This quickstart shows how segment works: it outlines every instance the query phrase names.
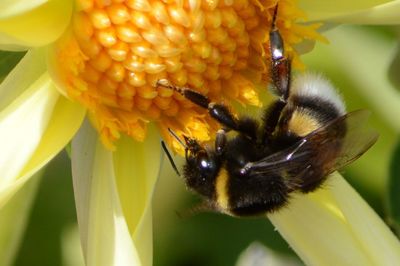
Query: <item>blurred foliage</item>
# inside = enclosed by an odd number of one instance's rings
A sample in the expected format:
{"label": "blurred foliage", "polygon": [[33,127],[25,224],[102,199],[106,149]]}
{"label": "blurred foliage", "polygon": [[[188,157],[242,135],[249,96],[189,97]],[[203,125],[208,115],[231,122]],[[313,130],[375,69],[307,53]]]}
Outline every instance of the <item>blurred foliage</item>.
{"label": "blurred foliage", "polygon": [[5,77],[13,68],[22,58],[25,54],[25,52],[15,52],[1,51],[0,49],[0,83]]}
{"label": "blurred foliage", "polygon": [[65,152],[63,152],[54,159],[49,164],[43,177],[33,207],[29,223],[26,229],[25,237],[21,244],[20,250],[14,265],[17,266],[37,265],[44,266],[52,266],[63,265],[62,256],[61,238],[64,230],[76,222],[76,216],[72,185],[71,171],[70,162]]}
{"label": "blurred foliage", "polygon": [[[234,265],[240,253],[253,242],[257,241],[264,244],[277,251],[284,253],[289,252],[287,244],[274,229],[270,222],[264,218],[257,218],[239,219],[220,214],[212,213],[200,213],[191,217],[185,217],[181,218],[177,215],[174,221],[174,226],[170,226],[165,234],[167,238],[162,242],[157,241],[159,235],[155,234],[155,250],[154,265],[165,266],[172,265],[181,266],[190,265],[194,266],[211,265]],[[194,206],[199,203],[196,201],[186,206],[182,207],[184,210]]]}
{"label": "blurred foliage", "polygon": [[389,70],[389,74],[388,72],[389,79],[398,91],[400,91],[400,70],[399,72],[400,66],[400,43],[398,47],[397,46],[397,51],[392,61]]}
{"label": "blurred foliage", "polygon": [[[154,266],[205,265],[233,265],[242,251],[254,241],[258,241],[279,252],[294,255],[288,246],[266,219],[238,219],[212,213],[202,213],[187,217],[181,217],[175,212],[184,213],[197,204],[198,199],[185,189],[183,183],[172,170],[167,161],[163,169],[163,175],[159,182],[155,193],[154,214]],[[367,98],[356,89],[360,85],[355,81],[345,62],[340,62],[330,48],[335,45],[335,39],[330,39],[331,45],[318,44],[312,52],[303,58],[309,69],[322,72],[339,88],[347,104],[349,110],[364,108],[370,109],[374,112],[370,124],[380,132],[380,140],[369,152],[345,171],[344,175],[350,182],[381,216],[385,215],[383,203],[388,187],[391,219],[400,222],[400,200],[398,190],[400,186],[400,148],[398,144],[396,152],[392,153],[398,134],[374,109]],[[50,163],[42,180],[26,233],[14,266],[36,265],[49,266],[65,265],[62,258],[61,236],[64,230],[76,224],[76,219],[69,157],[63,152]],[[397,42],[396,32],[390,27],[359,27],[379,38]],[[21,53],[12,54],[0,52],[0,65],[8,65],[8,69],[0,67],[0,77],[9,71],[22,55]],[[358,47],[351,46],[352,40],[350,35],[348,41],[352,53],[348,55],[347,61],[366,56],[358,53]],[[392,177],[388,183],[389,161],[392,161],[390,172]],[[378,89],[375,97],[380,97]],[[364,62],[369,65],[374,62]],[[364,73],[368,75],[375,73]]]}
{"label": "blurred foliage", "polygon": [[388,204],[389,222],[396,234],[400,237],[400,195],[399,191],[400,185],[400,141],[398,141],[397,145],[392,158],[390,166],[390,176],[388,184],[388,189],[387,200]]}

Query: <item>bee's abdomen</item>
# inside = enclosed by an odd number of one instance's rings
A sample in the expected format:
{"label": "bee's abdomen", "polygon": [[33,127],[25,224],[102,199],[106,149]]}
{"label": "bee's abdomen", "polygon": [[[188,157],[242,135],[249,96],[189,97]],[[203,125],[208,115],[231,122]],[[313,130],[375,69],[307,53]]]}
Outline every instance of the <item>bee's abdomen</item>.
{"label": "bee's abdomen", "polygon": [[325,125],[334,119],[345,114],[345,107],[341,98],[329,81],[317,74],[307,73],[298,76],[294,81],[288,101],[288,103],[283,112],[280,122],[280,131],[302,137]]}
{"label": "bee's abdomen", "polygon": [[230,177],[228,186],[229,192],[229,203],[230,213],[237,216],[254,216],[263,214],[277,210],[286,204],[289,198],[289,193],[288,188],[283,178],[278,175],[274,175],[266,176],[262,174],[258,176],[246,177],[232,176]]}

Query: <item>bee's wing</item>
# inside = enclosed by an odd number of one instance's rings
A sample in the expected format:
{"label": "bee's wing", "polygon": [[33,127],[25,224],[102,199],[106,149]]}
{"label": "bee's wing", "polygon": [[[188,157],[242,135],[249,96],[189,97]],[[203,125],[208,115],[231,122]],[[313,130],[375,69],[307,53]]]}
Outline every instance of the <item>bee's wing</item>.
{"label": "bee's wing", "polygon": [[308,172],[318,170],[321,179],[338,169],[343,167],[357,159],[371,147],[376,142],[378,135],[376,132],[367,126],[366,122],[370,114],[368,110],[358,110],[347,114],[334,120],[325,126],[318,129],[306,136],[290,147],[282,151],[277,152],[258,161],[252,162],[247,165],[246,171],[250,176],[255,175],[284,175],[288,181],[298,179],[302,182],[308,180],[301,180]]}

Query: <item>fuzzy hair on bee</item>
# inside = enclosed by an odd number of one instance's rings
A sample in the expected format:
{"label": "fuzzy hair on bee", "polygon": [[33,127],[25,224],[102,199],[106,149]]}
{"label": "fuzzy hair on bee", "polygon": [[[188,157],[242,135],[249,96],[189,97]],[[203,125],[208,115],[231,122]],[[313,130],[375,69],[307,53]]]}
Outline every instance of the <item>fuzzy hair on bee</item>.
{"label": "fuzzy hair on bee", "polygon": [[287,100],[287,104],[284,109],[284,114],[285,118],[281,118],[288,124],[286,130],[298,136],[304,136],[326,124],[329,121],[345,114],[346,110],[344,102],[331,83],[319,73],[310,73],[298,74],[295,78],[290,90],[289,96]]}
{"label": "fuzzy hair on bee", "polygon": [[[285,56],[283,41],[274,21],[270,34],[271,64],[270,62],[271,84],[278,97],[264,111],[261,119],[245,117],[235,117],[227,106],[214,102],[200,93],[190,89],[175,86],[164,79],[158,81],[157,86],[169,88],[181,94],[188,100],[207,110],[209,115],[221,124],[221,129],[216,133],[214,147],[203,145],[195,139],[184,136],[178,136],[170,129],[171,134],[184,146],[186,160],[182,176],[189,188],[202,196],[209,209],[235,216],[255,216],[278,210],[290,202],[290,195],[295,192],[307,193],[318,189],[330,174],[354,161],[369,149],[377,140],[377,133],[367,126],[369,111],[361,110],[346,113],[344,102],[332,84],[320,74],[309,72],[297,75],[292,82],[291,59]],[[175,170],[179,174],[164,144],[162,144]],[[275,7],[273,22],[276,18],[279,8]],[[232,131],[237,133],[232,137],[227,134]]]}

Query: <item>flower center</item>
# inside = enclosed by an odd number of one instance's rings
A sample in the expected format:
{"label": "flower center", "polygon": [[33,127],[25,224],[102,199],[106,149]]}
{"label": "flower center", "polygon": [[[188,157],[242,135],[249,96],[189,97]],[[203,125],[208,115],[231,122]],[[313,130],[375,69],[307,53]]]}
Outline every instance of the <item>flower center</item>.
{"label": "flower center", "polygon": [[[268,70],[264,61],[271,16],[276,1],[268,1],[261,3],[251,0],[179,0],[77,0],[77,9],[72,22],[72,36],[58,55],[58,62],[65,73],[66,89],[68,96],[79,101],[87,107],[104,143],[111,147],[114,140],[119,138],[119,133],[123,132],[138,140],[144,140],[146,125],[149,121],[155,121],[166,138],[170,139],[167,128],[205,140],[213,124],[202,110],[190,103],[181,96],[168,89],[154,87],[158,79],[167,79],[176,86],[186,86],[209,96],[214,100],[233,99],[245,104],[259,104],[253,83],[260,81],[262,75],[266,75]],[[284,38],[296,35],[284,33]],[[290,21],[288,21],[286,27],[290,28]],[[277,22],[283,24],[283,18]]]}

